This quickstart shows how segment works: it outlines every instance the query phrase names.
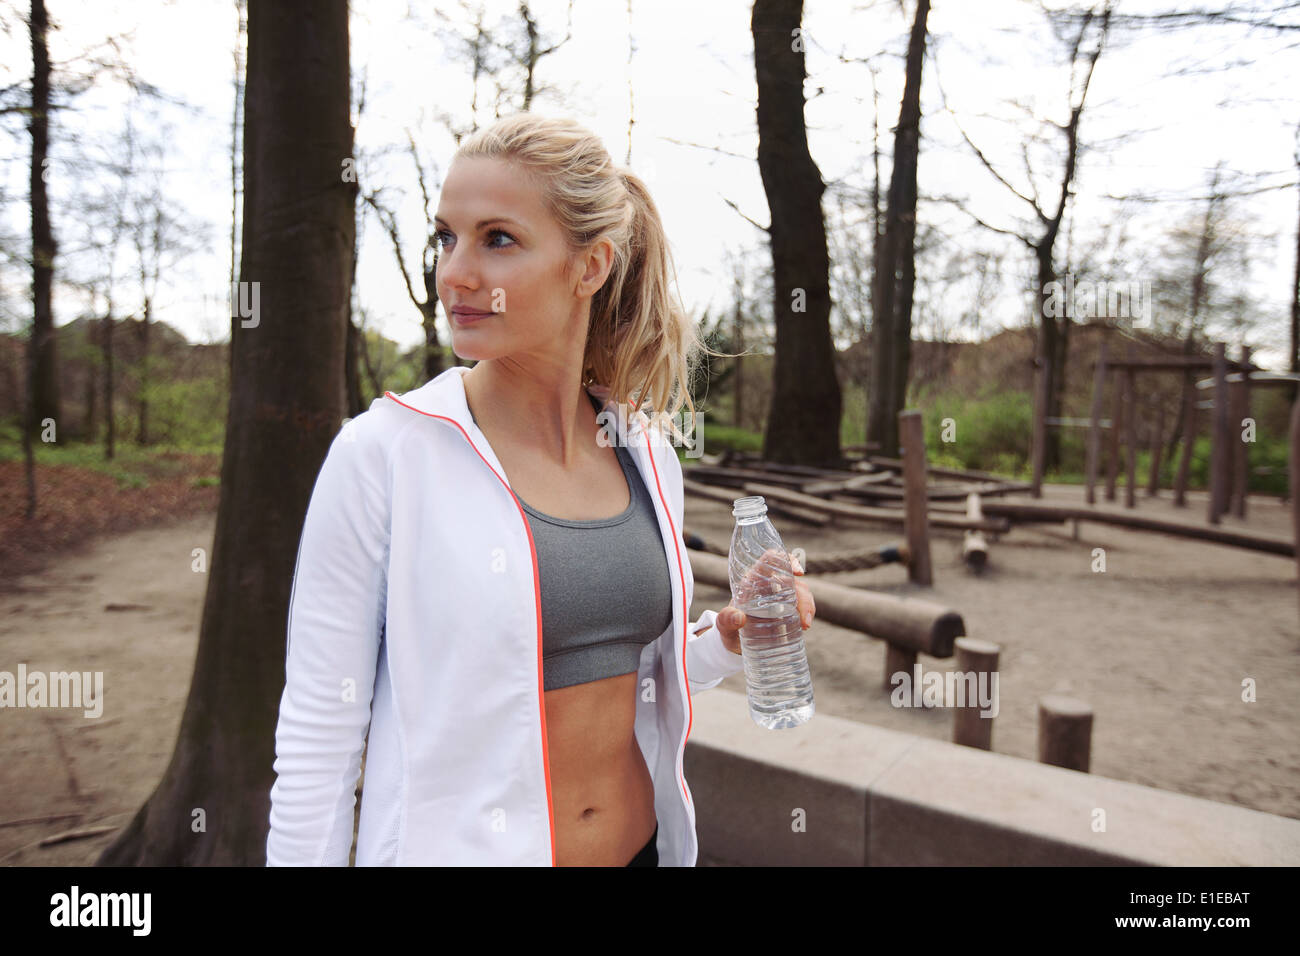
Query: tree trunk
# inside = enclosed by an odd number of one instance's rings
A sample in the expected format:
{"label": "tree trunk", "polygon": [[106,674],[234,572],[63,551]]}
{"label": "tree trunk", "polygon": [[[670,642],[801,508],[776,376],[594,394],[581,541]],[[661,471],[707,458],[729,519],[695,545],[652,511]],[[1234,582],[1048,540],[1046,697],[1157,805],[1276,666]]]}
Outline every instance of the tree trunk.
{"label": "tree trunk", "polygon": [[262,865],[265,861],[278,708],[284,685],[285,623],[302,524],[316,476],[343,417],[349,259],[355,235],[353,184],[341,182],[340,159],[352,154],[347,0],[251,0],[249,8],[243,223],[240,282],[260,282],[259,306],[248,320],[232,319],[232,379],[221,478],[221,496],[194,674],[174,753],[160,783],[129,825],[98,861],[102,865]]}
{"label": "tree trunk", "polygon": [[[1290,351],[1288,368],[1291,373],[1300,372],[1300,222],[1298,220],[1296,238],[1296,252],[1293,279],[1290,315]],[[1293,384],[1288,391],[1294,404],[1300,388]],[[1297,171],[1300,172],[1300,152],[1297,152]]]}
{"label": "tree trunk", "polygon": [[114,367],[114,355],[113,344],[114,322],[112,312],[112,300],[110,296],[101,332],[101,348],[104,364],[104,388],[105,456],[106,460],[112,460],[115,455]]}
{"label": "tree trunk", "polygon": [[138,405],[139,409],[137,443],[141,446],[149,445],[148,430],[148,405],[147,390],[149,382],[149,352],[151,301],[147,296],[144,301],[143,320],[139,327],[140,343],[140,365]]}
{"label": "tree trunk", "polygon": [[98,365],[92,350],[96,344],[97,330],[94,318],[87,318],[86,323],[87,346],[86,355],[87,364],[86,399],[87,412],[83,440],[87,442],[96,442],[98,435],[98,394],[99,386]]}
{"label": "tree trunk", "polygon": [[775,353],[772,396],[767,418],[763,455],[770,461],[818,465],[841,462],[839,436],[843,397],[836,375],[830,325],[829,263],[825,227],[820,201],[825,185],[808,149],[804,114],[805,63],[800,25],[803,0],[755,0],[752,17],[758,97],[757,114],[759,167],[771,214],[770,236],[774,271]]}
{"label": "tree trunk", "polygon": [[[1216,223],[1215,208],[1220,198],[1219,187],[1221,168],[1216,166],[1211,182],[1204,215],[1202,232],[1198,238],[1196,261],[1191,283],[1188,323],[1183,345],[1183,354],[1190,357],[1195,351],[1195,338],[1209,274],[1211,249],[1213,242]],[[1170,440],[1168,453],[1171,457],[1181,437],[1185,422],[1185,403],[1181,403]],[[1192,386],[1193,378],[1191,371],[1184,371],[1183,376],[1183,390]]]}
{"label": "tree trunk", "polygon": [[[1047,305],[1057,278],[1052,260],[1052,246],[1045,240],[1035,247],[1037,269],[1040,336],[1036,356],[1039,372],[1046,379],[1036,397],[1041,394],[1045,403],[1045,418],[1061,417],[1061,392],[1063,387],[1064,357],[1062,328],[1069,320],[1066,315],[1052,316]],[[1043,471],[1048,471],[1058,467],[1060,456],[1060,427],[1048,425],[1043,429]],[[1055,239],[1055,233],[1051,233],[1051,240]]]}
{"label": "tree trunk", "polygon": [[50,220],[45,176],[48,159],[48,118],[50,95],[50,63],[47,43],[48,19],[44,0],[31,0],[30,24],[33,64],[31,116],[29,126],[32,143],[30,178],[31,227],[33,258],[33,327],[28,346],[31,355],[29,387],[31,398],[27,428],[34,440],[39,439],[42,421],[48,418],[61,426],[57,355],[52,310],[53,264],[57,249]]}
{"label": "tree trunk", "polygon": [[914,240],[915,236],[919,146],[920,94],[930,0],[919,0],[909,41],[904,92],[895,137],[893,161],[885,221],[885,234],[875,270],[872,347],[872,373],[867,440],[880,443],[879,454],[886,457],[898,457],[898,414],[905,406],[910,362],[911,314],[915,280]]}

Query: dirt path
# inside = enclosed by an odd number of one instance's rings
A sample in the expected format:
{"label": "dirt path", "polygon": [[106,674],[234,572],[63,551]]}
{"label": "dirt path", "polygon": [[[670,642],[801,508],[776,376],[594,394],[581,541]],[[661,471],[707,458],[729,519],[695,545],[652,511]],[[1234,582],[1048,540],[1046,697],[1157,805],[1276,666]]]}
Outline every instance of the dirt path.
{"label": "dirt path", "polygon": [[[922,593],[963,613],[969,634],[1001,644],[1000,711],[993,733],[994,750],[1034,760],[1037,698],[1054,690],[1068,690],[1094,706],[1093,773],[1300,818],[1300,753],[1295,740],[1300,721],[1300,643],[1293,561],[1247,551],[1085,523],[1076,542],[1065,525],[1021,527],[991,545],[990,567],[980,578],[962,568],[958,533],[934,533],[935,588],[912,589],[898,566],[828,578],[897,593]],[[92,864],[112,834],[39,848],[39,839],[76,828],[124,825],[151,791],[170,757],[191,675],[207,575],[192,570],[193,548],[211,549],[214,514],[113,537],[63,557],[45,571],[19,579],[17,592],[0,595],[0,671],[103,671],[103,715],[88,719],[79,708],[0,710],[0,865]],[[941,739],[951,736],[951,712],[892,707],[882,683],[883,644],[819,621],[808,638],[818,711]],[[839,552],[897,539],[885,528],[846,525],[817,530],[776,519],[787,546]],[[733,523],[728,506],[687,497],[686,528],[725,546]],[[1224,522],[1285,534],[1290,513],[1277,502],[1259,499],[1246,522]],[[700,584],[691,615],[727,604],[728,593]],[[1077,488],[1048,487],[1046,499],[1082,499]],[[1249,676],[1257,684],[1258,702],[1241,702],[1242,681]],[[1143,501],[1143,513],[1173,513],[1168,500]],[[1106,573],[1092,572],[1094,547],[1106,548]],[[37,823],[15,822],[62,813],[72,817]],[[952,663],[921,656],[928,671]],[[1193,496],[1191,514],[1204,514],[1204,499]],[[743,694],[743,675],[722,684]]]}

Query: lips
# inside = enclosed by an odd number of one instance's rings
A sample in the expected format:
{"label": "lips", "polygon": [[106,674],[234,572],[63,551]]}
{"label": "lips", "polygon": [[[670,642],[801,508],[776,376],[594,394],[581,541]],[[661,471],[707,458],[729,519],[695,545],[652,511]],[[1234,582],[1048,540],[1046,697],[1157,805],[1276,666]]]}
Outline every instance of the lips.
{"label": "lips", "polygon": [[454,319],[458,322],[463,324],[473,322],[492,314],[491,312],[460,306],[452,307],[451,313]]}

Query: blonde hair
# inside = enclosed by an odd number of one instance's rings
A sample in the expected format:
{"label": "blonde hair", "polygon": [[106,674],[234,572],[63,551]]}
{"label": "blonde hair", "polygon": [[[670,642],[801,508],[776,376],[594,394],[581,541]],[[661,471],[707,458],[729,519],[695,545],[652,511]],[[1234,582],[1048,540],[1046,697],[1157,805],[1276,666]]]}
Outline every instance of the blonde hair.
{"label": "blonde hair", "polygon": [[512,160],[539,187],[544,205],[565,232],[570,262],[601,238],[608,237],[614,246],[613,263],[604,285],[593,295],[583,362],[583,386],[594,383],[609,387],[611,400],[667,418],[677,438],[682,437],[674,422],[684,403],[696,415],[689,384],[701,352],[724,356],[703,342],[669,284],[677,279],[661,218],[644,182],[629,170],[615,166],[600,139],[574,120],[523,113],[506,117],[462,140],[454,157]]}

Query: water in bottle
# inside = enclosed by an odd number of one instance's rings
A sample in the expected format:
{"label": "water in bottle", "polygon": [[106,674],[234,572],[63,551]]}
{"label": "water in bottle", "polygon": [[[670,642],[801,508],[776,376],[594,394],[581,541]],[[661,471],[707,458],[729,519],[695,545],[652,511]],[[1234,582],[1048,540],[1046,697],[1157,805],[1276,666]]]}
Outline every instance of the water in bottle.
{"label": "water in bottle", "polygon": [[814,700],[790,559],[768,515],[763,496],[749,496],[734,500],[733,515],[736,519],[728,560],[733,605],[745,613],[747,620],[740,633],[750,712],[754,721],[766,729],[779,729],[800,726],[814,715]]}

